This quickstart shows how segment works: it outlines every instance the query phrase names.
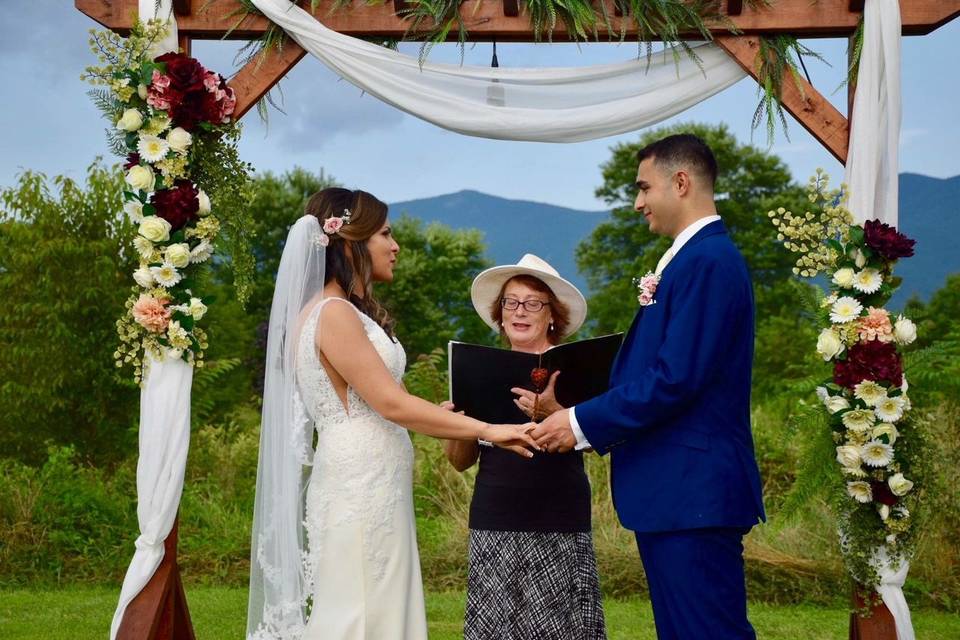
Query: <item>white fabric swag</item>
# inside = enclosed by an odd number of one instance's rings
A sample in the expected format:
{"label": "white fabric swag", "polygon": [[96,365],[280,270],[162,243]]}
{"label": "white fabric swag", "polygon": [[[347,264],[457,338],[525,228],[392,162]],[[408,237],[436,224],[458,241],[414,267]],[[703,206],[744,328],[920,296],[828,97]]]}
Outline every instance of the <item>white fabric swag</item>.
{"label": "white fabric swag", "polygon": [[646,59],[581,68],[500,68],[424,63],[407,55],[330,30],[311,15],[288,0],[253,0],[253,4],[271,21],[283,28],[292,39],[346,80],[383,101],[410,114],[444,128],[467,135],[496,139],[547,142],[578,142],[624,133],[652,125],[683,111],[746,77],[739,65],[715,45],[705,44],[694,46],[703,68],[683,55],[677,64],[670,54],[654,56],[649,66]]}
{"label": "white fabric swag", "polygon": [[[160,361],[145,357],[140,411],[139,448],[137,471],[137,514],[140,533],[135,543],[135,550],[124,579],[117,608],[111,624],[110,637],[115,639],[128,605],[153,577],[164,556],[164,543],[172,528],[180,504],[190,437],[190,409],[193,366],[178,358],[166,358]],[[139,0],[139,16],[142,22],[156,17],[167,20],[170,28],[166,38],[154,46],[152,53],[158,55],[178,49],[177,30],[172,11],[172,0]]]}
{"label": "white fabric swag", "polygon": [[848,206],[855,219],[862,224],[865,220],[876,219],[896,227],[898,223],[898,149],[901,124],[901,18],[899,0],[868,0],[865,5],[864,14],[863,44],[852,111],[851,128],[845,179],[848,189]]}

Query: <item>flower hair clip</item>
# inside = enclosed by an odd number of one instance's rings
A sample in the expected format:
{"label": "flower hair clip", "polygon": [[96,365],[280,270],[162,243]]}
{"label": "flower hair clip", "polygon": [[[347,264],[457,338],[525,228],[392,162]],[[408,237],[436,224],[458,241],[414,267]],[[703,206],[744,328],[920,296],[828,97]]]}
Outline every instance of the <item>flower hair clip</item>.
{"label": "flower hair clip", "polygon": [[325,247],[329,245],[330,240],[329,236],[336,235],[344,225],[350,224],[352,213],[349,209],[344,209],[342,216],[332,216],[324,220],[323,225],[323,234],[317,234],[314,240],[317,245],[321,247]]}

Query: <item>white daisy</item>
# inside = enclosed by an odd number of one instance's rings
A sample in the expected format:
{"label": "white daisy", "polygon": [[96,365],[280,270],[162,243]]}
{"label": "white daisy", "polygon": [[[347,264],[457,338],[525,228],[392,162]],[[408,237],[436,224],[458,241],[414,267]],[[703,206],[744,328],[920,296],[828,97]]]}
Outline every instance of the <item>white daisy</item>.
{"label": "white daisy", "polygon": [[214,249],[213,245],[210,242],[203,240],[190,251],[190,263],[200,263],[206,261],[212,256]]}
{"label": "white daisy", "polygon": [[872,440],[863,446],[860,452],[863,462],[867,465],[873,467],[882,467],[887,465],[893,460],[894,450],[892,446],[877,440]]}
{"label": "white daisy", "polygon": [[863,401],[868,407],[874,407],[879,402],[886,397],[886,392],[885,388],[875,382],[866,380],[854,386],[854,396]]}
{"label": "white daisy", "polygon": [[849,481],[847,484],[847,492],[849,496],[861,503],[868,503],[872,501],[872,490],[870,484],[864,481]]}
{"label": "white daisy", "polygon": [[852,431],[860,433],[866,432],[871,430],[875,424],[874,413],[866,409],[855,409],[845,412],[842,416],[842,421],[845,427]]}
{"label": "white daisy", "polygon": [[129,217],[131,221],[138,225],[143,219],[143,204],[137,200],[130,200],[125,203],[123,208]]}
{"label": "white daisy", "polygon": [[890,423],[896,422],[903,416],[905,403],[903,397],[887,397],[878,402],[874,410],[875,414],[880,421]]}
{"label": "white daisy", "polygon": [[872,294],[879,290],[882,284],[883,279],[879,271],[874,268],[865,268],[855,274],[853,284],[854,289],[866,294]]}
{"label": "white daisy", "polygon": [[176,285],[183,278],[174,266],[168,263],[164,263],[158,267],[151,267],[150,271],[157,283],[164,287],[168,288]]}
{"label": "white daisy", "polygon": [[854,320],[859,316],[863,309],[861,303],[853,297],[848,296],[844,296],[837,299],[831,307],[830,318],[832,322],[840,324],[850,322]]}
{"label": "white daisy", "polygon": [[165,158],[170,149],[169,143],[165,140],[157,136],[144,134],[140,134],[137,149],[141,157],[148,162],[157,162]]}
{"label": "white daisy", "polygon": [[134,247],[139,255],[143,258],[147,260],[151,257],[154,251],[154,246],[152,242],[143,237],[138,235],[133,241]]}

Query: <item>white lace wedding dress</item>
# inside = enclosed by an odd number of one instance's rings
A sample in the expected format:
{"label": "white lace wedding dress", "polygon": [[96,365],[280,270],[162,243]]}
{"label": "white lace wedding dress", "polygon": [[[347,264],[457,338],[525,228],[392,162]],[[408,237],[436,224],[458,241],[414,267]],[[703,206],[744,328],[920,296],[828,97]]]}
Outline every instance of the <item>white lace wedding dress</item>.
{"label": "white lace wedding dress", "polygon": [[[428,638],[412,498],[413,449],[407,430],[382,418],[350,387],[346,409],[319,360],[314,344],[319,314],[324,304],[351,304],[340,298],[326,298],[310,312],[299,339],[296,370],[298,385],[307,413],[317,427],[317,446],[306,496],[305,524],[309,549],[304,560],[312,606],[302,640],[416,640]],[[395,379],[399,381],[405,368],[406,356],[401,344],[390,339],[372,319],[358,311],[368,337]]]}

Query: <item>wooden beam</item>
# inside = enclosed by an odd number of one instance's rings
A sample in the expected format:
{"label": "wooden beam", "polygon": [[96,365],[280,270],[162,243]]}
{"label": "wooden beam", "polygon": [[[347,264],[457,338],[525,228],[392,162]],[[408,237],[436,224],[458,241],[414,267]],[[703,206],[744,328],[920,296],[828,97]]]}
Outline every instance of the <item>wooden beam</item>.
{"label": "wooden beam", "polygon": [[863,12],[865,4],[865,0],[850,0],[849,5],[849,10],[852,12]]}
{"label": "wooden beam", "polygon": [[248,61],[229,81],[230,86],[234,89],[237,101],[233,117],[239,119],[248,111],[302,59],[306,52],[301,46],[286,38],[281,49],[272,49]]}
{"label": "wooden beam", "polygon": [[173,0],[173,9],[175,14],[178,18],[190,15],[192,10],[191,0]]}
{"label": "wooden beam", "polygon": [[[845,117],[805,79],[800,79],[801,92],[792,76],[784,78],[781,91],[781,101],[785,109],[795,117],[805,129],[821,142],[825,148],[841,162],[845,165],[848,150],[849,134],[848,123]],[[742,37],[725,35],[716,37],[716,43],[733,57],[748,74],[757,79],[757,57],[759,50],[759,38],[755,36]]]}
{"label": "wooden beam", "polygon": [[726,12],[728,16],[736,16],[741,15],[743,8],[743,0],[728,0],[727,4],[727,8]]}
{"label": "wooden beam", "polygon": [[[849,0],[778,0],[770,8],[755,8],[745,4],[740,15],[729,16],[729,20],[745,34],[789,34],[801,37],[847,37],[854,31],[860,16],[849,10]],[[256,16],[241,20],[226,17],[241,8],[240,0],[185,0],[191,3],[192,11],[178,19],[178,30],[195,39],[255,39],[270,26],[265,18]],[[391,3],[356,3],[349,9],[330,12],[332,0],[325,0],[316,7],[313,15],[331,29],[351,36],[400,39],[406,34],[408,23],[397,16]],[[461,10],[471,41],[534,41],[528,18],[524,13],[515,17],[505,16],[499,3],[481,0],[464,0]],[[960,0],[901,0],[901,17],[904,35],[924,35],[960,15]],[[106,27],[121,33],[128,31],[136,14],[137,0],[74,0],[78,9]],[[612,17],[612,26],[617,33],[623,22],[627,38],[637,34],[630,17]],[[565,39],[567,33],[561,24],[554,32],[554,41]],[[600,0],[607,3],[610,16],[614,14],[614,0]],[[703,39],[699,32],[681,34],[692,39]],[[452,29],[449,38],[457,39],[456,29]],[[238,26],[227,36],[227,31],[234,25]],[[726,33],[719,26],[716,33]]]}

